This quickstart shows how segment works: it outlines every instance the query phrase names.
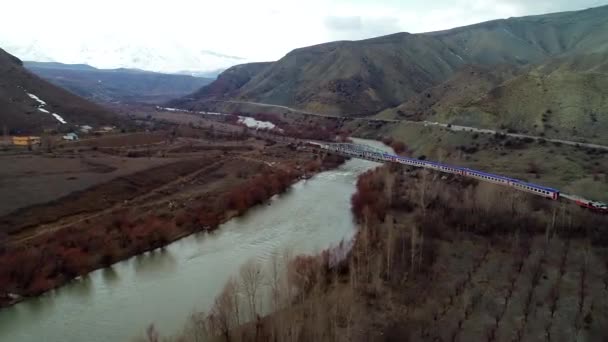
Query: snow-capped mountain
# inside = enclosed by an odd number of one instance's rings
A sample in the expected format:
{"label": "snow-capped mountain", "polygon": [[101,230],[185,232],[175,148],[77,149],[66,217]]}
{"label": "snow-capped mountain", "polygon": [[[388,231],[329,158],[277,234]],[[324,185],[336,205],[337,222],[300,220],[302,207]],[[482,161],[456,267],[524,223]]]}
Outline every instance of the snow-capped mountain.
{"label": "snow-capped mountain", "polygon": [[247,62],[244,58],[226,55],[211,51],[184,46],[174,41],[155,41],[151,42],[127,40],[117,37],[109,38],[91,40],[81,43],[35,40],[28,42],[8,42],[0,40],[0,46],[10,53],[25,61],[50,62],[57,62],[69,64],[87,64],[99,68],[109,69],[114,68],[128,68],[167,73],[213,72],[219,69],[225,69],[231,66]]}

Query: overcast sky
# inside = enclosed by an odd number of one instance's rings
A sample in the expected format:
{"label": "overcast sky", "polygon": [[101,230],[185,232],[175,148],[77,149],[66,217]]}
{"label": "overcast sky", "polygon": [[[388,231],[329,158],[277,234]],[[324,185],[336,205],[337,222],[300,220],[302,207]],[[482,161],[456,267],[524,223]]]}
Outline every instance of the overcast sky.
{"label": "overcast sky", "polygon": [[118,40],[145,42],[152,44],[157,41],[176,41],[181,45],[244,58],[250,61],[276,60],[294,48],[343,39],[360,39],[403,31],[414,33],[445,29],[498,18],[580,9],[608,4],[608,0],[376,0],[222,0],[209,1],[199,0],[108,0],[98,1],[40,0],[14,0],[3,3],[3,15],[0,24],[0,44],[38,40],[52,43],[59,50],[73,44],[97,42],[108,44]]}

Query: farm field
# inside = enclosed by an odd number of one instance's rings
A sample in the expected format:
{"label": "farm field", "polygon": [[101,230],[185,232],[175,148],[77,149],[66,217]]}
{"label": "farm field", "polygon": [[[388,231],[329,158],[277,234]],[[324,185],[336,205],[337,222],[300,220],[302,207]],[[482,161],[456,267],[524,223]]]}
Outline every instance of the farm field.
{"label": "farm field", "polygon": [[[222,130],[217,122],[200,125],[160,122],[154,122],[155,130],[147,132],[125,133],[88,138],[75,142],[54,144],[51,150],[41,148],[33,151],[4,151],[0,158],[4,166],[0,173],[0,195],[5,199],[0,207],[0,235],[1,239],[0,298],[4,304],[14,302],[14,298],[38,294],[94,269],[142,252],[160,247],[174,240],[197,231],[214,229],[217,225],[284,190],[292,183],[321,169],[335,166],[341,162],[338,158],[323,158],[295,146],[270,142],[247,136],[241,127],[233,126],[228,130]],[[29,265],[16,274],[13,265]]]}

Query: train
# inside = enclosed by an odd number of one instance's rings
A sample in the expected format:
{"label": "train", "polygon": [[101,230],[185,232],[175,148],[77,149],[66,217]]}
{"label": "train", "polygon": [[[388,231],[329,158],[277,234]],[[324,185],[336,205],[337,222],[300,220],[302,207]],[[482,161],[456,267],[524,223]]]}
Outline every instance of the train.
{"label": "train", "polygon": [[440,163],[393,155],[385,153],[383,156],[387,159],[393,162],[419,167],[436,170],[441,172],[454,174],[477,179],[488,182],[512,187],[522,191],[530,193],[553,200],[558,200],[560,197],[560,191],[556,189],[522,181],[517,179],[507,177],[479,171],[467,168],[453,166]]}
{"label": "train", "polygon": [[575,203],[581,207],[588,209],[592,211],[604,214],[608,214],[608,204],[600,202],[584,200],[582,199],[577,199],[579,200],[575,200]]}
{"label": "train", "polygon": [[[560,200],[560,190],[535,184],[512,178],[479,171],[467,168],[454,166],[426,160],[418,159],[395,155],[366,146],[349,144],[331,143],[332,144],[308,141],[308,144],[312,147],[318,148],[352,157],[381,162],[390,162],[417,167],[425,168],[447,173],[473,178],[483,181],[511,187],[521,191],[526,192],[552,200]],[[598,213],[608,214],[608,204],[600,202],[581,199],[576,199],[568,195],[564,195],[564,198],[573,201],[580,206]]]}

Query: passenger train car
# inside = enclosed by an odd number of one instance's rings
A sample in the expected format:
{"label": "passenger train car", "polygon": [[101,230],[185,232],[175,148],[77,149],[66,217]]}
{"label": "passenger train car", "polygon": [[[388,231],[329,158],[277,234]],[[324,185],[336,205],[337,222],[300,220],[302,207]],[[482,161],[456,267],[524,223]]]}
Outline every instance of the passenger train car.
{"label": "passenger train car", "polygon": [[455,174],[503,185],[512,187],[522,191],[531,193],[540,196],[554,200],[558,200],[560,192],[555,189],[538,185],[507,177],[492,174],[466,168],[457,167],[440,163],[416,159],[388,154],[384,154],[384,158],[390,161],[412,166],[433,169],[442,172]]}
{"label": "passenger train car", "polygon": [[314,142],[308,142],[308,144],[314,147],[336,152],[348,156],[357,157],[379,162],[393,162],[416,167],[420,167],[477,179],[484,181],[516,188],[518,190],[530,193],[554,200],[558,200],[560,195],[559,190],[534,184],[511,178],[492,174],[466,168],[457,167],[440,163],[417,159],[394,155],[378,150],[372,148],[366,149],[350,144],[329,144]]}
{"label": "passenger train car", "polygon": [[[516,179],[479,171],[467,168],[458,167],[440,163],[395,155],[367,146],[338,143],[329,143],[306,141],[309,146],[350,157],[360,158],[380,162],[391,162],[398,163],[415,167],[420,167],[477,179],[484,181],[507,186],[539,196],[554,200],[560,199],[560,191],[549,187],[546,187]],[[608,204],[576,198],[564,194],[563,198],[574,201],[578,205],[598,213],[608,214]]]}
{"label": "passenger train car", "polygon": [[576,200],[575,203],[580,206],[584,208],[586,208],[599,213],[608,214],[608,204],[598,202],[583,200]]}

